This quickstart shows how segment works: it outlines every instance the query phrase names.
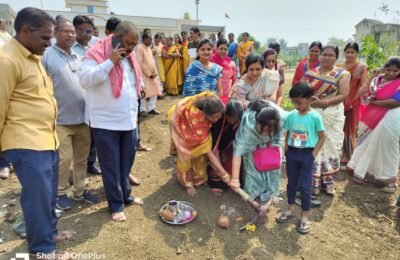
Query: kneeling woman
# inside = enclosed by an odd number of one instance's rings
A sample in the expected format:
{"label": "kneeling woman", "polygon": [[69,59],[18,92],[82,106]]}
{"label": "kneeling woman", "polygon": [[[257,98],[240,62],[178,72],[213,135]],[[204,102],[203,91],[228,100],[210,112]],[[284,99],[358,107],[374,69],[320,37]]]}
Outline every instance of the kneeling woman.
{"label": "kneeling woman", "polygon": [[280,167],[271,170],[263,171],[258,170],[253,158],[253,153],[260,145],[277,146],[280,150],[283,140],[283,135],[282,131],[283,121],[283,110],[279,109],[276,105],[271,102],[260,100],[254,100],[249,103],[248,107],[243,116],[234,143],[234,147],[232,169],[232,177],[230,185],[234,191],[238,191],[240,184],[239,177],[241,165],[243,162],[243,175],[241,179],[244,181],[244,190],[254,199],[260,199],[263,203],[279,195],[280,175],[281,170]]}
{"label": "kneeling woman", "polygon": [[[226,105],[225,115],[217,122],[213,125],[211,130],[213,142],[213,151],[216,156],[226,171],[231,175],[232,169],[233,142],[243,114],[243,106],[242,102],[234,98],[231,98]],[[211,167],[209,174],[209,179],[208,183],[213,191],[216,195],[221,195],[221,193],[229,187],[226,183],[221,180],[217,171]]]}
{"label": "kneeling woman", "polygon": [[188,194],[192,196],[196,194],[195,186],[199,186],[207,181],[207,166],[208,162],[207,157],[217,171],[224,182],[229,183],[230,179],[228,174],[221,165],[215,156],[212,151],[212,140],[210,131],[212,124],[218,121],[222,117],[224,110],[224,106],[218,97],[210,91],[207,91],[194,96],[184,98],[171,108],[168,114],[171,126],[171,136],[177,151],[177,159],[176,168],[178,181],[187,189]]}

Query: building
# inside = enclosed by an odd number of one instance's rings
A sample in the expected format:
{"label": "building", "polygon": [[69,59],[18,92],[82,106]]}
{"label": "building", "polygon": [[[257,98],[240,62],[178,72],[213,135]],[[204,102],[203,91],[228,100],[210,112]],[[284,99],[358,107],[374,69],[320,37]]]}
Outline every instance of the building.
{"label": "building", "polygon": [[[111,17],[116,17],[122,20],[132,21],[138,28],[142,32],[144,28],[150,28],[153,34],[160,33],[167,36],[171,36],[182,31],[187,31],[194,26],[198,26],[203,34],[207,37],[212,33],[225,32],[225,26],[219,26],[197,25],[197,21],[190,19],[190,15],[187,13],[184,14],[182,19],[167,18],[155,17],[137,16],[121,15],[115,14],[109,11],[109,0],[65,0],[66,9],[67,7],[71,11],[44,10],[54,17],[61,15],[72,21],[76,15],[86,15],[92,18],[95,25],[98,29],[101,37],[105,36],[105,25],[107,20]],[[6,19],[10,34],[14,35],[13,27],[13,23],[15,19],[15,13],[8,4],[0,4],[0,18]]]}
{"label": "building", "polygon": [[372,35],[378,43],[387,42],[391,42],[400,41],[400,24],[384,23],[378,20],[370,19],[365,18],[357,24],[355,26],[356,32],[353,36],[356,41],[362,41],[363,37],[367,35]]}
{"label": "building", "polygon": [[304,57],[308,55],[308,51],[309,45],[308,43],[300,43],[296,46],[290,47],[288,47],[282,50],[282,52],[284,55],[291,56],[297,56]]}
{"label": "building", "polygon": [[94,14],[95,13],[100,13],[105,14],[109,13],[109,5],[107,0],[88,0],[84,1],[80,0],[65,0],[66,8],[70,8],[72,13],[73,12],[88,13]]}

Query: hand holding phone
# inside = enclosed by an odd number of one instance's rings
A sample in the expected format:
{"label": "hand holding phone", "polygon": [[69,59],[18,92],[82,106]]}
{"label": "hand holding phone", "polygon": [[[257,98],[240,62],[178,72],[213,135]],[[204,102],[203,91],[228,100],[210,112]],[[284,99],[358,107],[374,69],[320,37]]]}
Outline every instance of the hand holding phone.
{"label": "hand holding phone", "polygon": [[121,48],[122,42],[121,44],[121,39],[115,36],[113,36],[112,41],[112,45],[113,49],[109,55],[109,59],[115,64],[121,61],[126,55],[127,54],[125,48]]}

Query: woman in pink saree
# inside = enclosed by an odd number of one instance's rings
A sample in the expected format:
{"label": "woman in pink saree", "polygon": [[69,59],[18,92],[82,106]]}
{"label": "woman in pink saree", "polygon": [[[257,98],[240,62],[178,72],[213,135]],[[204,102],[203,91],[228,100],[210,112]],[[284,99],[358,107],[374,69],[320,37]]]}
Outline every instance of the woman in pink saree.
{"label": "woman in pink saree", "polygon": [[348,169],[354,171],[353,181],[358,184],[366,182],[370,182],[381,188],[382,192],[394,193],[397,187],[397,177],[400,160],[400,149],[399,145],[400,137],[400,57],[390,57],[384,67],[384,74],[377,76],[377,71],[374,71],[373,76],[367,82],[360,90],[360,96],[365,107],[363,113],[361,114],[358,132],[359,136],[359,141],[351,159],[348,164]]}
{"label": "woman in pink saree", "polygon": [[229,56],[228,58],[228,43],[226,39],[220,39],[217,43],[217,52],[211,56],[210,61],[219,65],[223,68],[222,73],[221,81],[222,87],[222,93],[223,91],[222,100],[229,100],[229,94],[232,86],[237,80],[238,69],[235,64]]}

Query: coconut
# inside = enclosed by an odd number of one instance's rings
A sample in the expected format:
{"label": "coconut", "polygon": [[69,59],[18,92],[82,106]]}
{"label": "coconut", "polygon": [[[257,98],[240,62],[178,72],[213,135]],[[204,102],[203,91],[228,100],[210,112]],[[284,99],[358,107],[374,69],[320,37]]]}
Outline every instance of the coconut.
{"label": "coconut", "polygon": [[160,210],[159,215],[165,219],[169,221],[174,221],[175,219],[175,215],[173,214],[174,213],[168,210]]}
{"label": "coconut", "polygon": [[221,214],[218,219],[217,221],[217,225],[222,228],[227,229],[230,225],[230,221],[228,217],[226,215],[222,214]]}

